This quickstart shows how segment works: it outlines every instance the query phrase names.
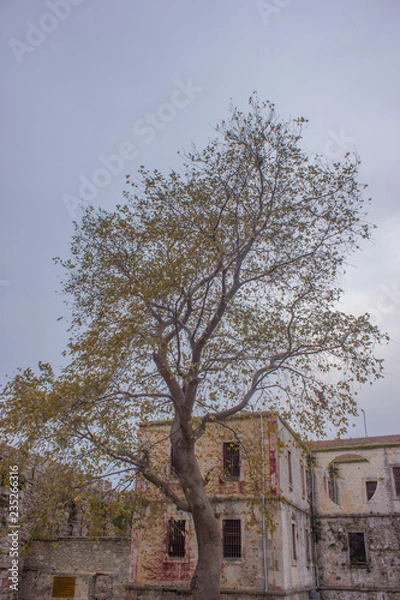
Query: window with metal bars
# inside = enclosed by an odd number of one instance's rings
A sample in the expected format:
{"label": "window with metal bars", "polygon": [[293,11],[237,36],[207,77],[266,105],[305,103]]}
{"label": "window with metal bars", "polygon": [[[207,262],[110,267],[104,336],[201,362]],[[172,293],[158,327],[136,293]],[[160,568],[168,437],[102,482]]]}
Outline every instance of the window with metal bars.
{"label": "window with metal bars", "polygon": [[241,521],[236,519],[232,519],[228,520],[223,520],[223,558],[241,558]]}
{"label": "window with metal bars", "polygon": [[168,523],[168,556],[174,558],[184,558],[185,554],[185,532],[186,524],[185,520],[178,520],[170,519]]}
{"label": "window with metal bars", "polygon": [[223,444],[223,466],[225,473],[229,478],[234,479],[238,479],[240,476],[240,447],[239,443],[235,442],[228,442]]}

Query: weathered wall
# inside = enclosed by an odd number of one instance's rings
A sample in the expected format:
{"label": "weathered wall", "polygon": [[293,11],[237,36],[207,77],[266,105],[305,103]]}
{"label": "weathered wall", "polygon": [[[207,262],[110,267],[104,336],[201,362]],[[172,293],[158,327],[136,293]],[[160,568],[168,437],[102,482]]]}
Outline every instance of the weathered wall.
{"label": "weathered wall", "polygon": [[[221,594],[221,600],[311,600],[310,591],[305,591],[293,590],[292,592],[287,593],[276,591],[263,593],[251,591],[247,591],[243,589],[231,590],[226,590],[222,589]],[[178,590],[170,588],[138,589],[128,586],[126,600],[191,600],[191,593],[187,590]]]}
{"label": "weathered wall", "polygon": [[[225,519],[240,519],[242,527],[242,558],[223,560],[221,579],[225,587],[234,588],[238,586],[255,590],[262,590],[264,585],[262,556],[263,550],[262,538],[260,534],[260,514],[258,505],[263,481],[263,467],[265,485],[269,476],[269,452],[261,453],[261,433],[259,419],[240,418],[236,421],[234,427],[228,429],[212,424],[205,435],[201,438],[196,446],[196,451],[203,475],[208,479],[207,490],[221,523]],[[152,500],[141,520],[133,527],[131,581],[147,585],[151,584],[166,585],[174,583],[184,586],[189,584],[197,559],[197,550],[194,528],[188,514],[180,513],[163,499],[157,492],[147,488],[152,495]],[[145,435],[149,437],[152,444],[159,438],[157,465],[160,475],[168,478],[178,492],[179,487],[171,476],[170,465],[169,425],[158,424],[146,428]],[[167,523],[170,518],[187,520],[186,555],[183,559],[170,558],[167,553]],[[226,476],[223,467],[223,442],[237,441],[236,435],[242,441],[240,475],[236,481]],[[266,437],[269,429],[266,418],[264,425]]]}
{"label": "weathered wall", "polygon": [[[279,598],[292,591],[291,597],[301,599],[301,592],[308,599],[308,590],[314,587],[314,567],[304,551],[305,537],[310,535],[311,527],[309,497],[306,482],[306,454],[284,423],[274,416],[264,415],[262,424],[259,415],[245,415],[229,420],[229,429],[213,423],[195,446],[203,476],[208,479],[207,490],[222,526],[223,519],[240,519],[242,535],[242,558],[223,559],[221,578],[221,585],[225,593],[232,592],[231,597],[244,598],[243,589],[258,595],[265,589],[265,576],[270,590]],[[187,514],[178,512],[155,491],[149,505],[133,529],[131,582],[143,587],[156,587],[160,595],[165,587],[176,586],[182,591],[188,587],[197,559],[196,539],[192,522]],[[158,454],[155,463],[161,476],[168,477],[178,491],[170,470],[169,425],[158,423],[146,427],[144,434],[152,445],[158,440]],[[170,518],[187,520],[186,555],[182,559],[170,558],[167,553],[167,523]],[[229,478],[223,470],[223,443],[239,441],[241,445],[241,458],[240,475],[235,481]],[[296,524],[297,558],[292,557],[292,523]],[[291,483],[289,479],[287,452],[290,447],[292,466]],[[264,490],[266,518],[262,520],[262,492]],[[153,592],[149,589],[136,597],[149,599]],[[151,491],[147,484],[143,483],[143,490]],[[264,563],[264,552],[266,556],[266,570]]]}
{"label": "weathered wall", "polygon": [[33,541],[25,560],[22,590],[19,600],[48,600],[51,596],[53,581],[54,576],[76,577],[76,584],[74,600],[122,600],[126,597],[124,585],[128,578],[130,554],[130,543],[129,538],[120,538],[92,540],[85,538],[80,539],[68,538],[55,541]]}
{"label": "weathered wall", "polygon": [[[134,581],[144,584],[175,585],[187,586],[192,576],[197,559],[196,539],[192,520],[187,514],[176,511],[173,506],[154,502],[147,510],[142,523],[140,546],[140,553],[135,553],[136,559]],[[214,503],[215,511],[219,516],[222,530],[222,520],[226,518],[241,519],[242,529],[242,558],[223,559],[221,579],[225,588],[235,588],[239,586],[250,589],[263,590],[262,539],[257,526],[251,526],[254,517],[259,524],[260,516],[254,513],[257,509],[245,506],[243,501],[226,500]],[[170,558],[167,553],[167,523],[170,518],[186,520],[186,552],[184,558]],[[132,545],[137,548],[137,542],[138,530]]]}
{"label": "weathered wall", "polygon": [[387,592],[383,592],[378,590],[374,590],[367,592],[359,592],[351,590],[346,589],[342,589],[337,591],[325,591],[320,593],[320,600],[399,600],[400,594],[395,592],[393,593]]}
{"label": "weathered wall", "polygon": [[[229,429],[217,424],[209,424],[206,433],[196,442],[196,453],[202,474],[207,480],[207,491],[210,497],[218,497],[225,498],[229,496],[249,497],[259,492],[262,478],[262,462],[265,476],[269,478],[270,469],[269,462],[269,453],[261,454],[261,439],[260,420],[258,416],[252,417],[246,416],[233,419]],[[156,423],[149,423],[142,431],[143,441],[148,440],[152,445],[153,469],[164,478],[168,478],[173,486],[175,480],[171,476],[170,459],[170,443],[169,438],[170,424]],[[223,442],[236,442],[238,438],[241,442],[243,452],[239,479],[233,481],[226,477],[223,468]],[[274,435],[276,419],[265,415],[263,427],[266,447],[268,447],[268,435]],[[144,487],[148,489],[153,498],[164,498],[161,494],[144,482]]]}
{"label": "weathered wall", "polygon": [[[400,514],[400,496],[396,498],[392,476],[392,467],[400,464],[400,445],[391,447],[373,446],[368,446],[336,448],[332,450],[315,452],[315,463],[314,467],[316,511],[320,514],[332,514],[339,515],[380,513],[381,514]],[[328,483],[330,472],[329,468],[334,465],[336,475],[337,499],[336,503],[329,497]],[[366,480],[377,480],[377,486],[375,494],[371,499],[367,501],[365,485]]]}
{"label": "weathered wall", "polygon": [[[315,451],[314,479],[318,532],[317,550],[319,578],[322,600],[398,600],[400,596],[400,497],[396,496],[393,475],[393,466],[400,465],[400,445],[395,443],[379,444],[354,444],[347,446],[344,439],[341,447],[337,440],[334,448]],[[351,565],[348,534],[353,532],[364,533],[366,556],[366,565]],[[366,481],[377,481],[375,494],[368,500],[366,489]],[[332,476],[336,487],[335,494],[332,493]]]}
{"label": "weathered wall", "polygon": [[[391,591],[400,595],[400,519],[396,516],[360,516],[356,517],[324,518],[320,522],[320,538],[318,543],[319,571],[321,588],[351,589],[366,592],[370,590],[375,592],[374,600],[378,600],[376,592],[388,593]],[[367,545],[367,564],[363,566],[351,566],[349,560],[348,532],[360,531],[365,533]],[[358,599],[364,597],[359,594]],[[331,598],[330,594],[325,598]]]}
{"label": "weathered wall", "polygon": [[[275,519],[277,527],[273,534],[273,552],[269,554],[270,575],[277,590],[294,590],[308,587],[313,588],[315,577],[311,548],[311,522],[309,488],[307,476],[307,455],[303,447],[299,444],[291,431],[280,419],[276,433],[277,475],[277,480],[279,484],[278,497],[281,501],[277,506]],[[295,530],[296,557],[293,552],[293,538],[292,528],[294,524]],[[307,543],[309,551],[306,551]]]}

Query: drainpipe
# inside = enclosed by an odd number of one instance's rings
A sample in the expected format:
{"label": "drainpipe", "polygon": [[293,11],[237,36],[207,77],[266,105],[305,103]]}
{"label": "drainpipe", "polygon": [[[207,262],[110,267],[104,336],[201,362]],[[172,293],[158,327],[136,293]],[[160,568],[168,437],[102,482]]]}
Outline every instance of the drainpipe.
{"label": "drainpipe", "polygon": [[267,551],[267,541],[266,537],[267,533],[266,528],[266,517],[265,512],[266,508],[265,503],[265,456],[264,439],[263,416],[264,415],[260,414],[260,422],[261,444],[262,472],[262,538],[263,560],[264,591],[266,594],[268,591],[268,574]]}

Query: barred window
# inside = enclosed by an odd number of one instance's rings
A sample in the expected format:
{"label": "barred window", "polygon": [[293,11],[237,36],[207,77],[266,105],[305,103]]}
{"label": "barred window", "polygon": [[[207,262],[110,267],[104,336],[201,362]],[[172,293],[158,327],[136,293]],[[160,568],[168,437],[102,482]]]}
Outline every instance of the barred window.
{"label": "barred window", "polygon": [[225,472],[227,476],[233,479],[238,479],[240,476],[240,447],[239,443],[235,442],[228,442],[223,444],[223,467]]}
{"label": "barred window", "polygon": [[223,520],[223,558],[241,558],[241,520],[232,519],[230,520]]}
{"label": "barred window", "polygon": [[393,476],[395,489],[395,493],[397,497],[400,497],[400,467],[398,466],[394,467],[393,468]]}
{"label": "barred window", "polygon": [[365,536],[364,532],[348,532],[349,546],[349,557],[351,566],[365,566],[367,562]]}
{"label": "barred window", "polygon": [[185,532],[186,524],[185,520],[178,520],[170,519],[168,523],[168,556],[174,558],[184,558],[185,554]]}

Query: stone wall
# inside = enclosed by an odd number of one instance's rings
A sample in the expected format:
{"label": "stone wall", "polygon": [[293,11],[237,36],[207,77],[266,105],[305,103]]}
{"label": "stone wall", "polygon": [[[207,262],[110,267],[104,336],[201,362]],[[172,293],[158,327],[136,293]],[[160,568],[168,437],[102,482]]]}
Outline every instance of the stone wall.
{"label": "stone wall", "polygon": [[[323,594],[323,600],[335,600],[340,597],[350,600],[388,600],[394,598],[400,599],[400,518],[396,515],[388,516],[363,516],[327,518],[320,520],[320,538],[318,544],[319,570],[321,588],[326,590]],[[349,559],[349,553],[348,532],[364,531],[366,543],[367,560],[365,565],[357,566],[351,565]],[[353,590],[352,595],[348,590]]]}
{"label": "stone wall", "polygon": [[[231,418],[229,429],[213,423],[195,446],[203,476],[208,481],[207,490],[216,515],[220,522],[222,539],[224,519],[240,521],[241,533],[241,557],[223,559],[221,573],[222,599],[227,600],[253,600],[257,598],[309,600],[309,592],[315,589],[315,570],[311,549],[311,521],[309,491],[307,480],[307,454],[291,430],[278,417],[257,414]],[[188,514],[179,512],[155,491],[140,519],[134,519],[129,600],[191,599],[187,590],[197,561],[197,547],[193,524]],[[158,456],[155,466],[162,477],[166,477],[179,495],[178,483],[171,470],[171,452],[169,442],[169,424],[154,423],[144,427],[143,436],[153,448],[157,443]],[[167,535],[168,521],[185,521],[185,553],[183,558],[169,557],[167,547]],[[224,444],[234,443],[240,440],[240,473],[231,479],[224,469]],[[151,494],[151,488],[141,481],[141,492]],[[269,595],[263,592],[267,581]]]}
{"label": "stone wall", "polygon": [[342,590],[330,591],[322,591],[320,594],[320,600],[400,600],[400,592],[391,592],[376,590],[372,590],[365,592],[356,591],[347,589],[340,589]]}
{"label": "stone wall", "polygon": [[25,558],[23,575],[22,592],[18,600],[49,600],[52,596],[52,590],[54,577],[75,577],[75,591],[74,600],[125,600],[125,584],[128,578],[130,555],[130,541],[128,537],[124,538],[101,538],[97,540],[85,538],[68,538],[55,540],[33,541]]}
{"label": "stone wall", "polygon": [[[392,468],[400,464],[400,436],[388,436],[383,438],[324,441],[318,451],[314,453],[315,463],[313,468],[318,542],[317,547],[319,582],[322,600],[400,600],[400,497],[396,492]],[[359,564],[351,558],[350,537],[355,535],[363,538],[362,550],[364,554]],[[372,491],[368,494],[367,482],[374,483]]]}
{"label": "stone wall", "polygon": [[[227,590],[222,588],[221,593],[221,600],[312,600],[313,596],[309,591],[299,590],[294,590],[291,592],[276,591],[270,592],[256,592],[252,590],[237,589]],[[154,588],[154,589],[137,586],[132,586],[128,585],[126,600],[191,600],[192,596],[188,590],[164,587],[165,588]]]}

